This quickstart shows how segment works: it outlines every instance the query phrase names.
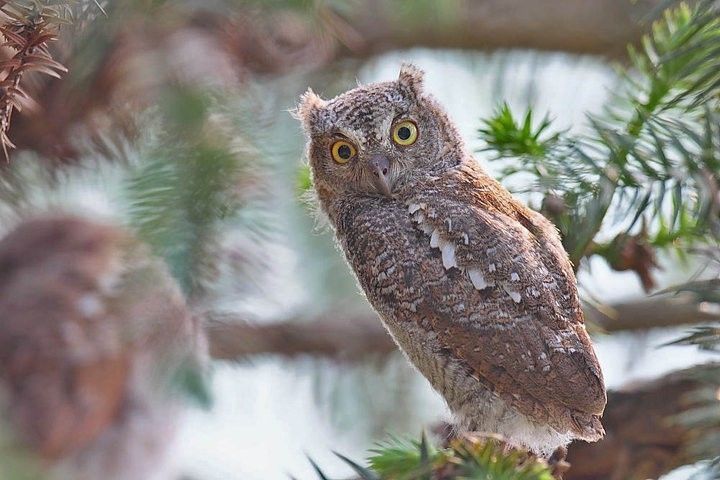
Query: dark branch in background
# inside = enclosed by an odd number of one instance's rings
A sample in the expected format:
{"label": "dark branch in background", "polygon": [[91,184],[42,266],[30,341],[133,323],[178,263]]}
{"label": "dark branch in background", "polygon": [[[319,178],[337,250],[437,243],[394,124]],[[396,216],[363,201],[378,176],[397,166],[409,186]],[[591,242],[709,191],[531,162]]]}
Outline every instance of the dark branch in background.
{"label": "dark branch in background", "polygon": [[[611,0],[541,0],[530,2],[523,0],[488,0],[481,2],[399,2],[376,0],[356,4],[355,8],[344,14],[345,24],[339,24],[337,28],[355,32],[347,43],[348,49],[359,55],[372,55],[392,49],[417,47],[479,49],[523,48],[619,56],[624,54],[626,45],[638,40],[644,27],[642,23],[661,2],[653,0],[630,2]],[[418,14],[420,7],[429,10]]]}
{"label": "dark branch in background", "polygon": [[374,355],[386,355],[397,351],[397,347],[376,316],[370,313],[348,317],[341,315],[327,315],[314,319],[304,319],[292,318],[270,324],[254,324],[233,319],[220,320],[214,318],[207,323],[207,330],[210,341],[211,357],[220,360],[240,360],[256,355],[269,354],[290,357],[305,355],[352,360],[358,360]]}
{"label": "dark branch in background", "polygon": [[[71,162],[84,153],[73,139],[78,131],[94,134],[101,128],[105,137],[112,131],[131,136],[137,132],[127,111],[140,109],[157,101],[157,87],[168,79],[203,85],[212,71],[213,80],[226,84],[241,83],[252,75],[316,69],[346,58],[366,58],[383,52],[412,47],[480,49],[525,48],[618,56],[624,54],[627,42],[636,42],[648,25],[639,20],[650,18],[662,0],[625,1],[611,0],[492,0],[481,2],[400,2],[381,0],[336,5],[331,2],[307,2],[314,6],[306,11],[293,2],[273,2],[273,7],[267,7],[261,2],[247,2],[228,10],[222,7],[193,9],[189,4],[179,7],[173,2],[156,3],[151,15],[139,11],[135,3],[119,0],[109,4],[107,15],[98,15],[90,21],[83,21],[71,38],[61,38],[62,50],[73,77],[72,81],[49,81],[36,85],[28,92],[37,103],[36,108],[11,125],[10,136],[19,149],[30,149],[47,156]],[[205,46],[202,68],[166,63],[191,43]],[[147,75],[141,62],[133,62],[137,58],[147,58],[154,62],[154,75]],[[106,148],[106,138],[93,138],[96,148]],[[153,18],[174,17],[174,22],[155,22]]]}
{"label": "dark branch in background", "polygon": [[[267,354],[291,357],[302,355],[358,360],[365,356],[384,355],[394,352],[398,349],[374,313],[345,316],[341,313],[327,314],[317,318],[288,318],[268,324],[253,324],[235,318],[211,319],[207,322],[212,357],[221,360],[241,360],[251,356]],[[699,302],[694,294],[681,294],[676,296],[654,297],[611,305],[599,310],[594,307],[585,308],[588,322],[606,332],[637,331],[650,329],[720,321],[720,312],[715,304]]]}
{"label": "dark branch in background", "polygon": [[656,328],[662,328],[720,321],[720,311],[717,304],[706,302],[700,302],[694,294],[680,294],[675,296],[657,297],[649,297],[607,306],[600,310],[594,307],[586,307],[585,312],[588,323],[596,326],[609,333],[625,331],[638,331]]}

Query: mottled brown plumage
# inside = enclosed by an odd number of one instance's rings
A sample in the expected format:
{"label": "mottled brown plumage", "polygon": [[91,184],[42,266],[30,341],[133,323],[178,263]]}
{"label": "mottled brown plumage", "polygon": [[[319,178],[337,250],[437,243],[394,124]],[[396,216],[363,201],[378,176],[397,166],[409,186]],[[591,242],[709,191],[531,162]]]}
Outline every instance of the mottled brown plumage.
{"label": "mottled brown plumage", "polygon": [[143,245],[119,228],[71,217],[49,217],[26,221],[0,241],[0,408],[3,413],[3,428],[11,427],[16,439],[40,459],[48,478],[81,480],[146,478],[159,464],[180,407],[175,376],[179,368],[200,367],[205,354],[205,339],[199,324],[189,313],[181,294],[160,260],[154,259]]}
{"label": "mottled brown plumage", "polygon": [[[466,150],[456,130],[440,106],[422,90],[422,72],[408,65],[402,67],[398,81],[361,86],[326,102],[308,90],[297,110],[309,140],[308,155],[320,207],[327,215],[346,256],[368,298],[407,357],[446,400],[463,428],[504,434],[510,442],[546,454],[575,438],[596,441],[604,434],[600,421],[606,400],[602,374],[585,329],[574,274],[555,227],[541,215],[523,206],[490,176]],[[405,120],[417,125],[417,140],[407,145],[395,135]],[[333,145],[339,141],[350,143],[352,158],[333,159]]]}

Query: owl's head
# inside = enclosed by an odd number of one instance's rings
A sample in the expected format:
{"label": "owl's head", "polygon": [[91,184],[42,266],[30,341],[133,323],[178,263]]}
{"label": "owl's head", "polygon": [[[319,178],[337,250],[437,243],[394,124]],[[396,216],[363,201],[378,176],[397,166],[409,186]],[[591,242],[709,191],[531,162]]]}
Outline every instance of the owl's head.
{"label": "owl's head", "polygon": [[309,89],[302,97],[297,109],[297,116],[301,121],[309,141],[307,151],[315,187],[322,200],[351,193],[392,196],[394,191],[404,185],[412,184],[414,178],[439,173],[456,165],[462,157],[462,141],[446,115],[433,98],[423,92],[423,72],[412,65],[404,64],[397,80],[360,86],[330,100],[323,100]]}

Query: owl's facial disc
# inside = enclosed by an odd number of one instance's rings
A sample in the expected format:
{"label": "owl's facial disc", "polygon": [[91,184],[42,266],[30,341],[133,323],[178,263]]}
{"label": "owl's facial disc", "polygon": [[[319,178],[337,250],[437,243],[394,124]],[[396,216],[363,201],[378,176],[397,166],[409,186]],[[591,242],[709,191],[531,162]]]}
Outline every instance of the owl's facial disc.
{"label": "owl's facial disc", "polygon": [[392,187],[390,177],[390,160],[385,154],[371,154],[368,159],[368,165],[372,174],[372,181],[375,188],[381,193],[389,197],[392,197]]}

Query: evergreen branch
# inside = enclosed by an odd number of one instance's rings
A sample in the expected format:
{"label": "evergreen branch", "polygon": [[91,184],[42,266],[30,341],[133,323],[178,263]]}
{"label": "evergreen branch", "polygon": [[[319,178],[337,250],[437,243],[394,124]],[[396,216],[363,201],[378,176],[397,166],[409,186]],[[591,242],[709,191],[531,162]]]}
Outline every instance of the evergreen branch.
{"label": "evergreen branch", "polygon": [[208,281],[216,278],[219,266],[219,230],[223,221],[236,214],[241,204],[237,189],[242,171],[242,158],[231,151],[228,138],[224,136],[216,124],[208,126],[210,97],[207,93],[178,89],[168,94],[164,107],[168,131],[160,136],[156,143],[141,155],[143,162],[138,165],[126,184],[131,220],[141,238],[151,245],[159,255],[165,258],[173,275],[191,300],[202,294]]}
{"label": "evergreen branch", "polygon": [[424,432],[420,442],[396,438],[392,438],[388,441],[379,444],[374,448],[370,450],[371,455],[368,460],[371,468],[385,478],[392,478],[398,480],[412,478],[421,478],[431,472],[431,464],[438,456],[438,450],[427,444]]}
{"label": "evergreen branch", "polygon": [[0,33],[5,39],[4,45],[15,52],[12,57],[0,62],[0,71],[3,75],[3,79],[0,83],[0,141],[6,161],[9,161],[8,148],[16,148],[8,136],[13,110],[22,111],[23,99],[30,98],[21,86],[21,80],[26,73],[34,71],[58,78],[68,70],[62,64],[54,60],[48,49],[48,44],[57,38],[57,30],[54,24],[55,10],[50,6],[38,7],[36,1],[29,5],[4,1],[0,5],[0,10],[7,18],[7,23],[0,25]]}
{"label": "evergreen branch", "polygon": [[[545,117],[537,127],[533,127],[532,109],[528,109],[521,124],[515,118],[508,105],[504,103],[492,117],[482,121],[483,126],[479,131],[481,138],[485,140],[488,145],[485,150],[497,151],[500,155],[523,156],[541,156],[546,155],[561,135],[557,133],[547,136],[547,130],[551,123],[549,118]],[[541,138],[544,134],[545,138]]]}
{"label": "evergreen branch", "polygon": [[644,39],[641,49],[629,48],[633,69],[622,75],[626,85],[614,97],[604,115],[588,117],[593,131],[588,135],[572,137],[556,134],[544,143],[538,140],[540,132],[549,130],[550,124],[544,120],[537,131],[520,126],[506,106],[484,123],[481,135],[490,149],[501,155],[523,156],[522,164],[503,170],[504,177],[523,172],[536,178],[536,189],[551,197],[560,198],[560,208],[546,213],[560,228],[565,246],[575,264],[583,257],[601,251],[592,243],[613,204],[628,212],[624,234],[629,236],[639,223],[652,226],[641,240],[654,247],[664,247],[706,239],[720,231],[720,200],[717,193],[720,182],[720,54],[720,18],[714,2],[706,0],[691,7],[683,4],[666,12]]}
{"label": "evergreen branch", "polygon": [[695,345],[704,350],[716,352],[720,352],[720,328],[718,327],[702,326],[704,327],[696,327],[690,331],[687,335],[676,340],[667,343],[662,346],[677,345]]}

